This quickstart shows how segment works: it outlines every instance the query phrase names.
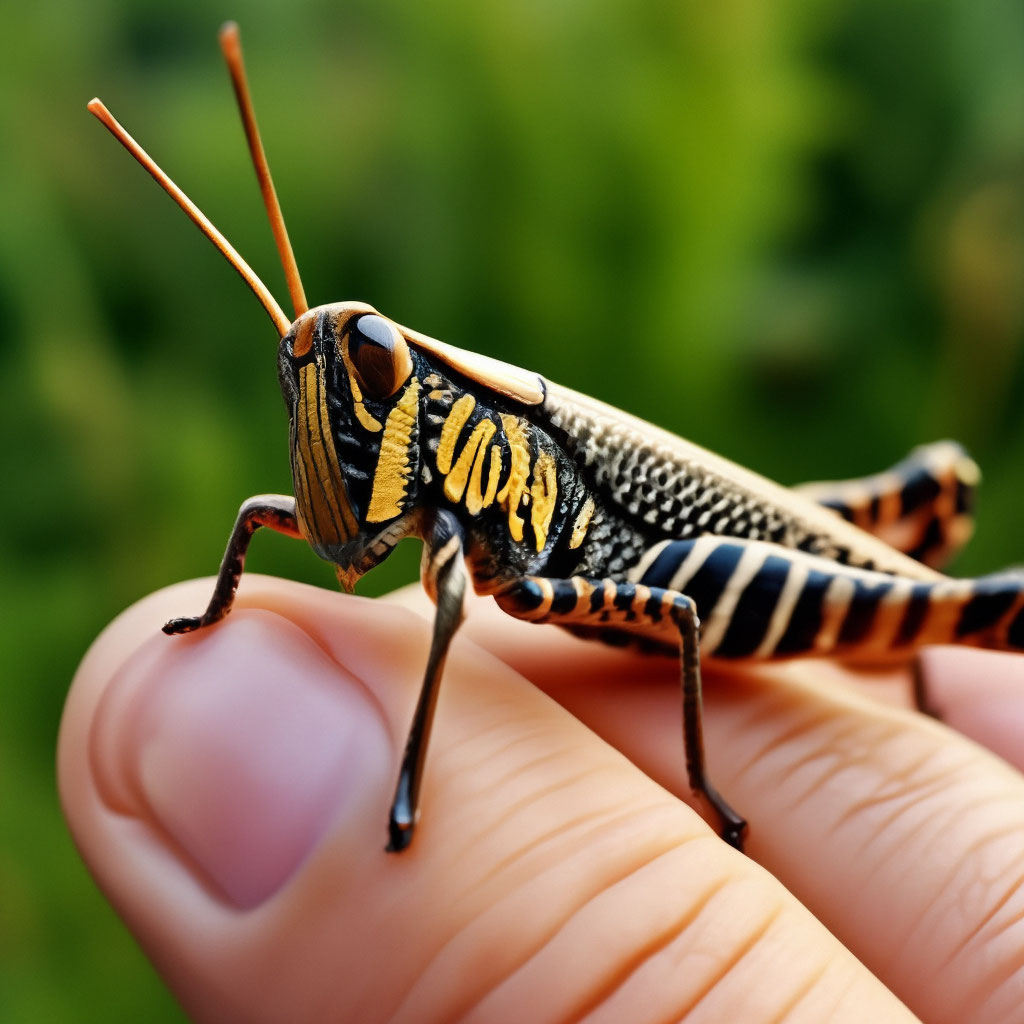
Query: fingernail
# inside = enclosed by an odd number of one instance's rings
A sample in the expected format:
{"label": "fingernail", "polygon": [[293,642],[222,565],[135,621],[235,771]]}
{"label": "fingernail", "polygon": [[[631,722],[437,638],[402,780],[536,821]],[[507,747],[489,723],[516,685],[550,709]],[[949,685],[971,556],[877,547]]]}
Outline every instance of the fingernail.
{"label": "fingernail", "polygon": [[357,815],[370,790],[391,770],[392,753],[381,711],[364,685],[330,657],[292,622],[267,611],[245,610],[218,627],[189,638],[154,637],[155,652],[126,666],[108,694],[115,708],[94,735],[99,776],[108,775],[110,793],[132,791],[159,829],[168,834],[190,866],[234,905],[248,909],[265,901],[293,876],[328,830]]}

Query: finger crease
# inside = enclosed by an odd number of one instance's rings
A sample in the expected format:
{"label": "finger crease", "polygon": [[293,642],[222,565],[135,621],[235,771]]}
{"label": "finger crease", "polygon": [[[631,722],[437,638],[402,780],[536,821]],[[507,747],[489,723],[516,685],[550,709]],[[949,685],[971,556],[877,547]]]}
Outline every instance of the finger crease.
{"label": "finger crease", "polygon": [[[676,840],[649,856],[645,856],[640,863],[631,862],[628,869],[610,878],[601,880],[597,891],[590,894],[565,914],[561,921],[548,929],[525,953],[516,965],[507,972],[504,978],[489,987],[489,991],[459,1013],[460,1018],[467,1016],[477,1009],[487,996],[510,982],[532,962],[537,959],[559,934],[589,906],[607,892],[626,883],[653,863],[688,846],[693,842],[702,838],[709,839],[705,834],[699,833]],[[551,870],[563,870],[565,865],[560,865]]]}
{"label": "finger crease", "polygon": [[595,992],[591,994],[579,1008],[565,1019],[571,1022],[579,1022],[601,1006],[648,962],[663,951],[687,929],[692,925],[714,897],[731,883],[731,879],[723,878],[707,890],[674,921],[654,935],[630,956],[624,959],[620,965]]}

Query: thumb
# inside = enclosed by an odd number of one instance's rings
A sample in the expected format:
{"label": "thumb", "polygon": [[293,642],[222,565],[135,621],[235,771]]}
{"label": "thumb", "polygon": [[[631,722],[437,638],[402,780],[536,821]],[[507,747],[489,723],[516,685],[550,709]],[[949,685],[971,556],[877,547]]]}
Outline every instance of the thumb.
{"label": "thumb", "polygon": [[561,1020],[597,1011],[607,1019],[780,1019],[799,1003],[807,1019],[910,1020],[904,1008],[768,874],[718,841],[697,816],[506,666],[466,641],[455,644],[446,671],[423,792],[424,817],[410,851],[386,855],[386,811],[429,642],[430,624],[404,609],[248,576],[236,611],[223,624],[189,637],[165,638],[160,622],[204,605],[211,584],[195,581],[151,596],[125,613],[101,636],[82,664],[68,701],[60,738],[59,781],[67,820],[95,877],[192,1017],[210,1021]]}

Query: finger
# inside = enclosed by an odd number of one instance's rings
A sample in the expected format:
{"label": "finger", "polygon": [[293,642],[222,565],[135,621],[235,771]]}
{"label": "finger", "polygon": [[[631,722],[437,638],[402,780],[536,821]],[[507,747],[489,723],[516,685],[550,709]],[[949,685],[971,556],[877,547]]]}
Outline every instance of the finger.
{"label": "finger", "polygon": [[928,650],[922,653],[922,666],[928,689],[929,700],[934,703],[946,723],[985,746],[1019,769],[1024,770],[1024,661],[1019,654],[947,647]]}
{"label": "finger", "polygon": [[716,840],[692,813],[515,673],[470,643],[456,643],[448,662],[424,788],[424,817],[410,851],[384,854],[386,810],[429,641],[428,623],[397,608],[263,579],[246,578],[236,611],[224,623],[191,637],[166,638],[157,630],[164,619],[204,604],[210,582],[184,584],[146,599],[113,624],[87,655],[70,694],[60,737],[59,778],[66,814],[88,865],[193,1018],[213,1021],[562,1020],[587,1014],[606,1020],[769,1020],[787,1014],[811,1020],[909,1020],[906,1010],[766,873]]}
{"label": "finger", "polygon": [[[993,1021],[1019,1019],[1019,986],[1024,975],[1024,783],[1018,773],[945,726],[926,717],[866,699],[847,683],[851,675],[830,664],[804,662],[744,675],[706,673],[706,740],[711,778],[734,807],[750,821],[749,852],[776,875],[917,1013],[930,1021]],[[681,745],[677,666],[667,659],[639,657],[578,640],[555,629],[514,622],[482,602],[474,607],[466,632],[543,687],[656,780],[678,793],[686,791]],[[960,675],[967,673],[971,651],[958,662]],[[406,592],[396,599],[413,605],[420,599]],[[1016,700],[1024,701],[1022,679]]]}

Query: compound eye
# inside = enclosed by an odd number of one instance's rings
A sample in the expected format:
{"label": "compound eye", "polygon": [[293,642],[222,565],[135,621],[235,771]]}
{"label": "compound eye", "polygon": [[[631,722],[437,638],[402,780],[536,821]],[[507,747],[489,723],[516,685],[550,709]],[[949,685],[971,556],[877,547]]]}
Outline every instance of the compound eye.
{"label": "compound eye", "polygon": [[381,399],[392,396],[412,373],[412,362],[407,344],[394,325],[379,315],[366,314],[359,317],[351,327],[349,341],[349,355],[363,391],[370,397]]}

